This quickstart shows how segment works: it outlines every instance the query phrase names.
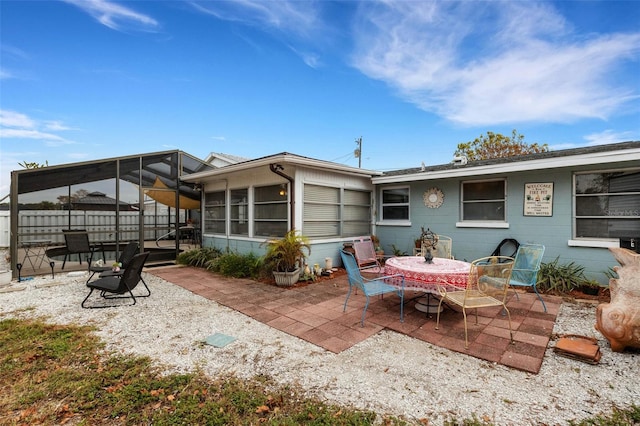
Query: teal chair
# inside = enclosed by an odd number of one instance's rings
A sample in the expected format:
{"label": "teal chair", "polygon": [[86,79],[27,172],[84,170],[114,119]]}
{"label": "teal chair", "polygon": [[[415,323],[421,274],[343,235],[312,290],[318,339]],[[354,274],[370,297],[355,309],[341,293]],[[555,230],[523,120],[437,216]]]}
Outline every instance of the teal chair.
{"label": "teal chair", "polygon": [[545,303],[537,289],[538,273],[540,269],[543,256],[545,249],[545,245],[531,244],[521,244],[518,248],[515,258],[513,267],[509,282],[509,286],[516,287],[531,287],[541,302],[545,312],[548,312]]}
{"label": "teal chair", "polygon": [[371,296],[382,295],[388,293],[396,293],[400,299],[400,321],[403,322],[404,290],[404,276],[401,274],[386,276],[381,276],[371,279],[364,278],[361,273],[356,259],[352,253],[342,250],[340,252],[343,264],[348,274],[349,290],[344,304],[343,311],[346,311],[347,304],[352,291],[355,288],[360,290],[365,295],[366,300],[362,315],[361,322],[362,327],[364,327],[364,320]]}

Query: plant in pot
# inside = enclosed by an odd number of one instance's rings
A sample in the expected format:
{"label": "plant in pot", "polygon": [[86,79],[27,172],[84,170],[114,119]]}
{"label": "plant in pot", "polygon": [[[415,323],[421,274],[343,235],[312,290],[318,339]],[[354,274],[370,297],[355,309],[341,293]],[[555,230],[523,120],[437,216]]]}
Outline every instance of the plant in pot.
{"label": "plant in pot", "polygon": [[265,242],[267,249],[265,256],[265,264],[270,265],[273,269],[273,274],[277,285],[284,286],[292,286],[298,281],[303,264],[306,256],[310,254],[311,250],[308,238],[297,233],[294,228],[286,233],[283,238],[275,240],[269,240]]}

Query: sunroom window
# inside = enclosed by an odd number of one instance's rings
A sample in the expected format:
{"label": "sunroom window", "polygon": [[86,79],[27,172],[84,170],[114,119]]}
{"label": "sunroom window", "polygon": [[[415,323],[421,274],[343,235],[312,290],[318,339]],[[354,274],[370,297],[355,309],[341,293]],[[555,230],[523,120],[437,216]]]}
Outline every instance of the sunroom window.
{"label": "sunroom window", "polygon": [[205,193],[205,204],[204,231],[210,233],[225,234],[225,191],[217,191],[215,192],[209,192]]}
{"label": "sunroom window", "polygon": [[506,181],[502,179],[498,180],[476,181],[462,182],[462,221],[506,221]]}
{"label": "sunroom window", "polygon": [[636,237],[640,235],[640,169],[623,171],[576,173],[574,177],[574,238],[616,238]]}
{"label": "sunroom window", "polygon": [[340,232],[340,189],[338,188],[306,184],[304,186],[304,214],[303,233],[309,237],[321,237],[338,236]]}
{"label": "sunroom window", "polygon": [[265,237],[280,237],[284,236],[288,229],[288,191],[280,185],[269,185],[271,186],[257,187],[254,190],[254,235]]}
{"label": "sunroom window", "polygon": [[328,237],[368,235],[371,233],[371,192],[364,191],[344,189],[308,184],[304,185],[304,214],[303,233],[308,237]]}
{"label": "sunroom window", "polygon": [[248,211],[248,189],[236,189],[230,191],[230,234],[235,235],[241,235],[248,236],[248,226],[249,222]]}

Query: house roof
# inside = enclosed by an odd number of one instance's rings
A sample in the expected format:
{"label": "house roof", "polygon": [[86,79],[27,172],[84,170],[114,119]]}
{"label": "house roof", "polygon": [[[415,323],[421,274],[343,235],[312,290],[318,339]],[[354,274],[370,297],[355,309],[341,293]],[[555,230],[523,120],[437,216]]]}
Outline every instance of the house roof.
{"label": "house roof", "polygon": [[219,159],[229,164],[233,164],[250,160],[249,158],[242,157],[234,155],[222,153],[212,152],[206,157],[205,162],[208,163],[212,163],[215,159]]}
{"label": "house roof", "polygon": [[230,165],[212,170],[195,173],[184,176],[180,179],[187,182],[199,183],[209,178],[246,170],[278,164],[285,164],[308,167],[323,170],[328,170],[345,174],[364,176],[381,176],[382,172],[347,166],[340,164],[327,161],[310,158],[286,152],[275,154]]}
{"label": "house roof", "polygon": [[123,201],[117,201],[116,199],[109,197],[105,194],[95,190],[84,197],[74,201],[71,203],[74,209],[85,209],[89,210],[93,208],[101,210],[114,210],[117,203],[121,206],[121,209],[136,210],[135,208],[128,203]]}
{"label": "house roof", "polygon": [[442,179],[456,177],[463,177],[522,171],[538,170],[586,165],[601,165],[613,163],[638,161],[640,166],[640,140],[620,143],[601,145],[531,154],[514,157],[500,158],[469,162],[465,164],[458,164],[450,163],[438,165],[412,168],[386,172],[383,176],[373,177],[372,182],[377,184]]}

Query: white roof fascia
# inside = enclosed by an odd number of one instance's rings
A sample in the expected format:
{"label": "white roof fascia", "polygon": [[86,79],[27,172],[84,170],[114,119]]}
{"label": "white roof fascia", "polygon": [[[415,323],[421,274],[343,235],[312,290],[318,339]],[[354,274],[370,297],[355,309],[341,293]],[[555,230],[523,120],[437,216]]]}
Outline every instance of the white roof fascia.
{"label": "white roof fascia", "polygon": [[217,169],[208,171],[200,172],[182,176],[181,180],[188,182],[197,182],[209,178],[252,169],[259,167],[268,166],[274,163],[288,164],[338,172],[351,175],[360,176],[379,176],[383,174],[382,172],[340,165],[340,164],[289,154],[280,154],[272,156],[230,165]]}
{"label": "white roof fascia", "polygon": [[455,167],[445,170],[429,171],[413,174],[375,177],[371,179],[374,184],[380,184],[395,183],[463,177],[510,173],[515,172],[560,168],[590,165],[600,165],[619,162],[640,161],[640,149],[628,149],[626,150],[594,153],[562,157],[539,159],[527,161],[522,161],[456,169]]}

